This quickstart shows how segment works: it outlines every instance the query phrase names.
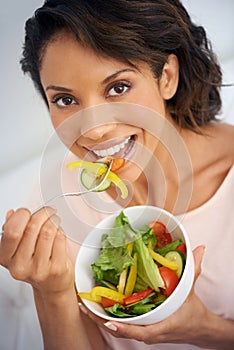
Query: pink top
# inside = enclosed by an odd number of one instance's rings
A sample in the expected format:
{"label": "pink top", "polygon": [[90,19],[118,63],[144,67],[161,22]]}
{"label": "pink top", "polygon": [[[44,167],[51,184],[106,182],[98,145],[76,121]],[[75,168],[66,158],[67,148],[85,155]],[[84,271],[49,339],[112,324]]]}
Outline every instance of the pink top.
{"label": "pink top", "polygon": [[[206,244],[206,249],[202,266],[202,272],[197,281],[196,286],[196,292],[208,308],[215,313],[225,318],[234,320],[234,304],[233,300],[234,292],[234,276],[232,272],[234,245],[234,167],[233,165],[222,184],[213,197],[200,207],[187,213],[182,219],[182,222],[187,231],[193,248],[202,244]],[[148,345],[132,340],[128,340],[116,338],[110,335],[106,332],[102,332],[110,347],[106,349],[117,350],[142,350],[142,348],[156,350],[185,350],[200,349],[199,347],[187,344],[164,344]]]}

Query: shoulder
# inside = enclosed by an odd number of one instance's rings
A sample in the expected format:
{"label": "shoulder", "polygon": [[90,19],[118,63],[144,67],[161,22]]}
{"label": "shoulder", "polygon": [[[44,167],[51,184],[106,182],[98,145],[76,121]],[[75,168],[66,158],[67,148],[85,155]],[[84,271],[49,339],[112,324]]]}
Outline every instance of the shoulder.
{"label": "shoulder", "polygon": [[185,141],[190,150],[190,154],[195,165],[199,167],[207,167],[212,164],[225,163],[227,167],[231,167],[234,162],[234,125],[229,124],[221,122],[210,122],[209,124],[201,128],[201,134],[191,133],[187,134]]}
{"label": "shoulder", "polygon": [[189,142],[191,159],[193,166],[194,196],[190,210],[199,207],[213,197],[224,181],[234,164],[234,126],[219,122],[213,122],[202,128],[202,135],[195,134],[190,136]]}
{"label": "shoulder", "polygon": [[233,166],[234,162],[234,126],[226,123],[220,122],[212,122],[208,128],[207,131],[208,136],[204,138],[205,140],[203,146],[204,162],[203,164],[205,169],[212,184],[212,177],[213,179],[213,183],[218,187],[223,182],[230,170]]}
{"label": "shoulder", "polygon": [[215,123],[213,127],[214,140],[213,144],[214,148],[223,159],[232,166],[234,162],[234,125],[229,124],[220,122],[222,123]]}
{"label": "shoulder", "polygon": [[[229,135],[233,137],[234,133],[234,125],[222,122],[217,122],[219,123],[214,123],[214,127],[215,126],[217,130],[220,135],[225,134]],[[233,141],[234,143],[234,140]]]}

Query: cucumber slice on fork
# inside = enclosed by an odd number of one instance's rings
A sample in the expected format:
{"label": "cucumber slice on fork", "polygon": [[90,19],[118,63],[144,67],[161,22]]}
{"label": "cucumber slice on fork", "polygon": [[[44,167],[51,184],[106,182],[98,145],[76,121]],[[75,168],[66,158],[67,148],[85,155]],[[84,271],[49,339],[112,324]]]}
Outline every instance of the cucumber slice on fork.
{"label": "cucumber slice on fork", "polygon": [[[111,180],[107,178],[103,182],[101,181],[104,177],[105,173],[102,175],[97,176],[95,173],[87,169],[83,169],[81,173],[81,181],[83,186],[88,190],[90,190],[90,188],[95,188],[97,185],[97,184],[101,183],[101,186],[99,186],[95,189],[92,191],[95,192],[99,192],[107,190],[110,186],[111,184]],[[108,166],[104,163],[99,163],[101,164],[108,169]]]}

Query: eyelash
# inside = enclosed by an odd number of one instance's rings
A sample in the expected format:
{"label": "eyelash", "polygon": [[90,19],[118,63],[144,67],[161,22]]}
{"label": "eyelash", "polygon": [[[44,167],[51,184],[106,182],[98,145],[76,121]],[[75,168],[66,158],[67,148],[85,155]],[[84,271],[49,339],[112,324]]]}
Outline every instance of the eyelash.
{"label": "eyelash", "polygon": [[[124,93],[128,92],[129,88],[131,88],[132,84],[130,82],[126,81],[119,81],[111,84],[106,90],[106,94],[107,98],[113,99],[123,95]],[[58,94],[53,97],[50,102],[57,105],[60,108],[67,108],[74,105],[79,104],[77,100],[71,95],[62,94]],[[123,88],[121,87],[125,88],[125,90],[119,94],[117,93],[114,95],[110,95],[110,91],[115,88],[120,88],[118,87]],[[68,104],[69,105],[63,104],[65,105],[59,105],[59,101],[67,98],[72,100],[72,103]]]}
{"label": "eyelash", "polygon": [[[107,89],[107,97],[112,98],[116,98],[123,95],[124,93],[128,92],[129,88],[131,88],[131,83],[127,81],[117,81],[119,82],[115,82],[110,85]],[[110,91],[115,88],[119,88],[117,87],[123,87],[127,88],[126,90],[121,93],[116,93],[116,95],[112,95],[111,97],[110,92]]]}
{"label": "eyelash", "polygon": [[[50,102],[54,104],[57,104],[58,107],[62,108],[71,106],[75,104],[77,104],[77,102],[75,98],[71,95],[61,94],[57,95],[55,95]],[[74,101],[73,103],[66,105],[61,106],[61,105],[58,104],[59,100],[66,99],[64,98],[69,98]]]}

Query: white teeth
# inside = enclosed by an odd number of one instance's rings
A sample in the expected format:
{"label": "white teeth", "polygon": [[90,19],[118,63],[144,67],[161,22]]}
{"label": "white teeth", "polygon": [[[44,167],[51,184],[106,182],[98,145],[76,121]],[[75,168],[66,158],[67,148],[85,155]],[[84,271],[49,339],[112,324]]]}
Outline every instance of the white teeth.
{"label": "white teeth", "polygon": [[123,142],[118,145],[116,145],[107,149],[97,150],[93,150],[93,151],[97,156],[102,157],[114,155],[114,154],[119,152],[120,150],[124,148],[127,143],[129,142],[130,138],[130,137]]}

